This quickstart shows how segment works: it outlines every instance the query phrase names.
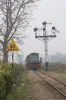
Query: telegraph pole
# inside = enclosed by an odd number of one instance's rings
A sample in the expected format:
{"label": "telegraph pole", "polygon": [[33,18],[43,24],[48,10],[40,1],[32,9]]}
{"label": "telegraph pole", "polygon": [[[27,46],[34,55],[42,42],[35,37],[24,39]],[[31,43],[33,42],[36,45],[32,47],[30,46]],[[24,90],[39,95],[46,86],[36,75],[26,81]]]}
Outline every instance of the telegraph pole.
{"label": "telegraph pole", "polygon": [[[36,28],[38,27],[34,28],[35,35],[35,39],[36,38],[44,42],[45,46],[45,70],[48,71],[48,62],[49,64],[48,57],[48,41],[51,39],[56,38],[56,32],[60,33],[58,32],[60,31],[56,31],[58,30],[54,28],[56,27],[52,27],[52,30],[50,35],[49,36],[46,30],[46,26],[47,24],[51,25],[53,23],[46,23],[46,21],[45,21],[41,24],[43,24],[43,28]],[[36,33],[40,30],[44,31],[43,32],[43,35],[38,34]],[[52,33],[53,33],[53,34],[52,35]]]}

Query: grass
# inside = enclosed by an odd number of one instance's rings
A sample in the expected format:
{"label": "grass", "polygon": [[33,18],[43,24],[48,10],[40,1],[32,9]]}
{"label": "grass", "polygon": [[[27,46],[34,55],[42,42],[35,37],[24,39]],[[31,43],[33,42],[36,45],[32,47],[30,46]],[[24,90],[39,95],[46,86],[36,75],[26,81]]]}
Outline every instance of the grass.
{"label": "grass", "polygon": [[56,77],[65,81],[66,81],[66,73],[64,72],[60,72],[52,71],[54,72],[49,72],[51,75],[56,76]]}
{"label": "grass", "polygon": [[48,71],[46,72],[62,80],[66,82],[66,72],[62,72],[54,71]]}
{"label": "grass", "polygon": [[21,73],[20,76],[16,81],[15,87],[14,85],[11,91],[10,89],[10,92],[7,97],[7,100],[25,100],[25,97],[26,99],[28,95],[27,92],[30,82],[27,78],[27,73],[28,75],[27,71],[25,71]]}
{"label": "grass", "polygon": [[66,81],[66,65],[62,64],[58,62],[56,63],[49,63],[49,67],[47,68],[50,69],[46,72],[49,73],[54,76],[62,80]]}

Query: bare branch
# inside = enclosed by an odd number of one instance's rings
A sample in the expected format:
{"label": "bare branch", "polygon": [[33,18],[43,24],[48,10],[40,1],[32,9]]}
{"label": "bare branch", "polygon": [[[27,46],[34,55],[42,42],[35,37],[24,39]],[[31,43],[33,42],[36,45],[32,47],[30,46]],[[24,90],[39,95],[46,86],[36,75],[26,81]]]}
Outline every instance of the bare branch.
{"label": "bare branch", "polygon": [[2,45],[0,46],[3,46],[3,53],[4,55],[2,56],[6,56],[7,54],[6,49],[8,42],[12,39],[10,38],[14,38],[18,42],[23,44],[23,40],[26,36],[27,35],[23,34],[26,28],[29,24],[29,20],[30,21],[32,17],[32,13],[35,6],[36,8],[35,3],[40,0],[0,0],[0,21],[1,19],[0,26],[1,24],[0,29],[0,36],[1,34],[3,38],[1,40],[0,38],[0,42]]}
{"label": "bare branch", "polygon": [[3,42],[0,38],[0,42],[3,46]]}

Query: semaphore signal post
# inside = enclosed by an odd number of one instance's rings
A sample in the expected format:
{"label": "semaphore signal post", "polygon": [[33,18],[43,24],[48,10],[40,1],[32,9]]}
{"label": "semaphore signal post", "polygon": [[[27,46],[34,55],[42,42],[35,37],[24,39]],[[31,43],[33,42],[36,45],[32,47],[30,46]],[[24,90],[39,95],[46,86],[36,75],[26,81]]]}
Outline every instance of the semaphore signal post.
{"label": "semaphore signal post", "polygon": [[[51,25],[53,23],[48,23],[45,21],[41,24],[43,24],[43,28],[36,28],[38,27],[34,28],[35,35],[35,39],[36,38],[44,42],[45,46],[45,70],[48,71],[48,62],[49,64],[48,57],[48,41],[51,39],[56,38],[56,32],[60,33],[59,32],[55,27],[52,27],[51,34],[48,34],[46,30],[46,26],[47,24]],[[39,35],[36,33],[40,31],[38,30],[42,30],[43,32],[43,34],[41,36],[39,33]]]}

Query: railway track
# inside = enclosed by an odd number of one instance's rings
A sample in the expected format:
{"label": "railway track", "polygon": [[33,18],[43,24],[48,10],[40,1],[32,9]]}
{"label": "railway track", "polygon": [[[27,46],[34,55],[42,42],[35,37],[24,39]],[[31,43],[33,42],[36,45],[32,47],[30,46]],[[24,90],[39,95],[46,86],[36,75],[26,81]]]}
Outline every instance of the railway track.
{"label": "railway track", "polygon": [[35,73],[43,79],[55,89],[65,98],[66,98],[66,83],[54,77],[49,74],[48,74],[45,72],[39,71],[35,71]]}

